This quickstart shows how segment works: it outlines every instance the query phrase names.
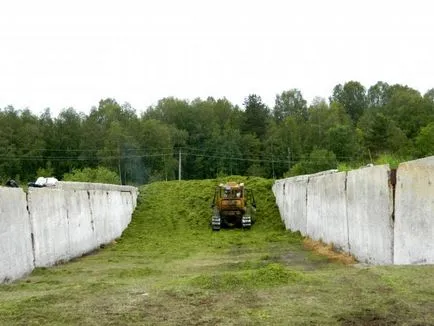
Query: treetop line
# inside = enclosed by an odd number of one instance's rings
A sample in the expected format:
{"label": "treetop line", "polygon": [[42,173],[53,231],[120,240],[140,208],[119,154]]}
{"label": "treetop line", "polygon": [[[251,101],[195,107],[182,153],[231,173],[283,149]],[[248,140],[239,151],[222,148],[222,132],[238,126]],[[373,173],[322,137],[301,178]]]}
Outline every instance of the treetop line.
{"label": "treetop line", "polygon": [[171,97],[164,98],[139,116],[129,104],[120,105],[113,99],[104,99],[87,115],[77,112],[72,108],[64,110],[53,119],[48,109],[38,117],[28,110],[16,110],[10,106],[0,110],[0,182],[12,178],[25,181],[34,179],[40,171],[62,179],[65,174],[75,170],[104,167],[118,174],[123,183],[141,184],[156,180],[176,179],[181,165],[183,179],[213,178],[218,175],[232,174],[277,177],[315,172],[324,169],[335,168],[339,165],[356,166],[388,159],[396,161],[416,158],[434,154],[434,88],[422,95],[416,90],[404,85],[390,85],[381,81],[367,89],[356,80],[336,85],[328,101],[317,98],[308,106],[299,89],[291,89],[276,95],[275,105],[271,109],[265,105],[259,95],[251,94],[245,98],[242,109],[225,98],[187,101]]}

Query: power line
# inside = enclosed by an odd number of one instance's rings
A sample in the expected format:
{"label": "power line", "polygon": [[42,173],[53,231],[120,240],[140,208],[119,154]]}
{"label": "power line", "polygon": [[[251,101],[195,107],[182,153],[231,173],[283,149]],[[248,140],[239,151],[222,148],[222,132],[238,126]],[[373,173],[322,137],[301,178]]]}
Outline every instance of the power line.
{"label": "power line", "polygon": [[136,155],[120,156],[122,155],[114,156],[108,156],[86,157],[81,156],[77,157],[66,157],[34,156],[27,156],[23,155],[19,156],[4,156],[0,155],[0,159],[5,160],[42,160],[65,161],[75,161],[98,160],[105,160],[128,159],[140,158],[151,157],[155,157],[172,155],[172,153],[157,153],[159,154]]}
{"label": "power line", "polygon": [[[119,152],[119,150],[117,149],[103,149],[99,148],[89,149],[61,149],[35,148],[29,148],[15,147],[15,150],[26,151],[45,152],[43,151],[52,152]],[[121,150],[126,151],[157,151],[159,152],[163,150],[173,150],[173,147],[167,147],[165,148],[126,148]]]}
{"label": "power line", "polygon": [[[157,157],[176,156],[175,149],[170,146],[165,148],[152,148],[130,149],[122,150],[123,153],[128,153],[123,155],[119,154],[119,150],[97,149],[78,150],[74,149],[30,149],[33,153],[40,152],[50,152],[66,154],[69,153],[83,153],[96,152],[95,156],[82,155],[76,156],[69,156],[31,155],[22,154],[18,155],[11,154],[7,155],[6,154],[0,155],[0,160],[21,160],[25,161],[36,160],[65,161],[90,161],[139,159]],[[245,162],[281,164],[296,163],[304,159],[311,161],[319,161],[329,157],[303,158],[296,160],[292,155],[290,159],[287,155],[280,155],[286,159],[275,159],[275,155],[262,156],[262,158],[257,158],[233,156],[213,154],[208,154],[206,149],[189,147],[179,147],[177,151],[182,150],[183,156],[204,157],[202,158],[236,161],[245,161]],[[101,155],[105,153],[112,153],[117,155]],[[350,157],[339,157],[342,159],[353,159]],[[22,151],[21,147],[19,150]]]}

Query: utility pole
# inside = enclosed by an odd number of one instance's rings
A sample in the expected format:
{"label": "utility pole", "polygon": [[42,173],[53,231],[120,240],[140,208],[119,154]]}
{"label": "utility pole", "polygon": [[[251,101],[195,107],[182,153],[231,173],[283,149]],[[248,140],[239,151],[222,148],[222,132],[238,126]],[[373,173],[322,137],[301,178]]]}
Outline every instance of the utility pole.
{"label": "utility pole", "polygon": [[180,182],[181,178],[181,165],[182,155],[181,148],[179,148],[179,159],[178,174],[178,179]]}

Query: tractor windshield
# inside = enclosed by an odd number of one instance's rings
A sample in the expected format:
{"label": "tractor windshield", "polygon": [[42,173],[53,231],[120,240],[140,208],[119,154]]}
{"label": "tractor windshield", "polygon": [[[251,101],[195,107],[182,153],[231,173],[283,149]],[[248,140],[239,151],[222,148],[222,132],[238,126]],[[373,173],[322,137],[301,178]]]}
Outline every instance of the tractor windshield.
{"label": "tractor windshield", "polygon": [[242,198],[243,194],[242,195],[242,190],[238,188],[233,188],[227,187],[229,188],[222,188],[221,191],[221,196],[222,198],[226,198],[233,199]]}

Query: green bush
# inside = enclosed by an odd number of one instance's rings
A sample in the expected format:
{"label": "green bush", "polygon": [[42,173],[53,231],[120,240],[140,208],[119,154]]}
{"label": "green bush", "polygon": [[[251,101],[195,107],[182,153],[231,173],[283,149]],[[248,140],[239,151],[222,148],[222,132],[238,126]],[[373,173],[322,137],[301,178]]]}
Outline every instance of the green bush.
{"label": "green bush", "polygon": [[70,173],[66,173],[63,178],[64,181],[89,182],[97,183],[116,184],[120,184],[120,179],[118,174],[104,167],[99,167],[95,169],[91,168],[75,169]]}
{"label": "green bush", "polygon": [[380,155],[379,155],[375,161],[375,165],[389,164],[391,168],[397,168],[400,163],[403,162],[407,161],[407,158],[400,157],[392,154],[385,153]]}
{"label": "green bush", "polygon": [[337,165],[336,155],[332,152],[324,149],[314,149],[310,154],[308,159],[302,161],[294,165],[286,176],[293,176],[305,174],[310,174],[331,169],[336,169]]}

